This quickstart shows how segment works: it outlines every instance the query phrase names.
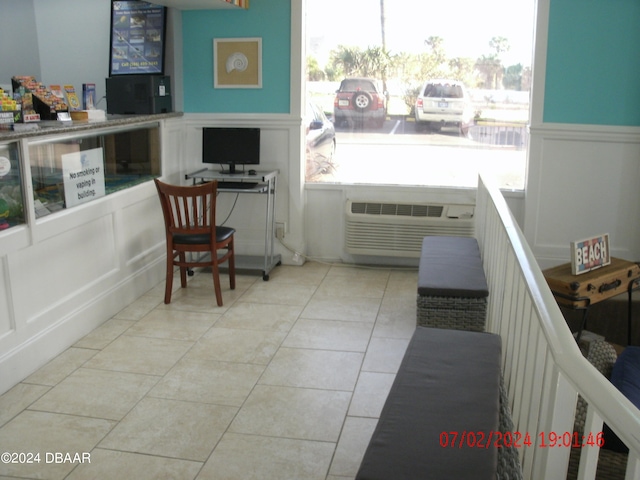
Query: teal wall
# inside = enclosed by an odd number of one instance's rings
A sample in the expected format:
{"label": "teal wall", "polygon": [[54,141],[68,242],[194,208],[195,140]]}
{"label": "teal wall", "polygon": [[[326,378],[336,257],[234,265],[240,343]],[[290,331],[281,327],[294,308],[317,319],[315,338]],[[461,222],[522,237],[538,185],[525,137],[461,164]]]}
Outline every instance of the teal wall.
{"label": "teal wall", "polygon": [[636,0],[551,0],[543,122],[627,126],[640,126],[640,2]]}
{"label": "teal wall", "polygon": [[[640,0],[551,0],[544,102],[543,122],[556,123],[631,126],[640,126]],[[291,9],[290,0],[251,0],[250,10],[206,10],[183,11],[184,83],[184,112],[253,113],[290,113],[290,73]],[[227,37],[263,37],[263,89],[213,89],[213,39]]]}
{"label": "teal wall", "polygon": [[[290,113],[290,97],[291,9],[290,0],[251,0],[249,10],[186,10],[182,12],[183,45],[184,111],[192,113],[214,112],[219,113]],[[213,38],[232,38],[234,37],[262,37],[262,89],[213,89]]]}

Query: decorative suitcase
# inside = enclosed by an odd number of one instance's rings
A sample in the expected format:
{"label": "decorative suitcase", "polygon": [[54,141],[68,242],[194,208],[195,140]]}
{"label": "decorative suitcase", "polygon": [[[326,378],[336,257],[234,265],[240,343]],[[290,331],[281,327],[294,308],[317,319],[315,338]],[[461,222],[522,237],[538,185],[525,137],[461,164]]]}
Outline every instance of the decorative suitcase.
{"label": "decorative suitcase", "polygon": [[582,309],[587,308],[591,305],[639,287],[638,280],[640,276],[640,266],[633,262],[616,258],[611,258],[611,264],[580,275],[572,275],[570,263],[565,264],[545,270],[543,273],[551,290],[559,305],[574,309]]}

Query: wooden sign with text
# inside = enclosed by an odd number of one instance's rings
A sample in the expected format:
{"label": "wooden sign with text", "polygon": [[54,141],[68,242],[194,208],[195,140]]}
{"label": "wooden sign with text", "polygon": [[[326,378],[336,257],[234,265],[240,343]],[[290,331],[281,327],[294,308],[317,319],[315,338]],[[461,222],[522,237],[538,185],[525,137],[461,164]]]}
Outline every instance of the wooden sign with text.
{"label": "wooden sign with text", "polygon": [[578,275],[610,264],[611,260],[609,248],[609,234],[603,234],[594,237],[573,242],[571,242],[571,265],[573,274]]}

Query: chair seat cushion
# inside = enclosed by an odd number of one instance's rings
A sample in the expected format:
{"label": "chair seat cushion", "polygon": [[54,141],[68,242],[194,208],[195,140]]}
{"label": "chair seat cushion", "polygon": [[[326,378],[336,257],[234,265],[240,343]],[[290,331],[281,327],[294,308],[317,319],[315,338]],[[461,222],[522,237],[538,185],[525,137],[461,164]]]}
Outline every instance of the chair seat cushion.
{"label": "chair seat cushion", "polygon": [[[187,245],[198,245],[207,244],[209,241],[209,236],[205,234],[173,234],[173,240],[174,244]],[[235,230],[232,227],[216,226],[216,242],[221,242],[226,240],[234,234]]]}

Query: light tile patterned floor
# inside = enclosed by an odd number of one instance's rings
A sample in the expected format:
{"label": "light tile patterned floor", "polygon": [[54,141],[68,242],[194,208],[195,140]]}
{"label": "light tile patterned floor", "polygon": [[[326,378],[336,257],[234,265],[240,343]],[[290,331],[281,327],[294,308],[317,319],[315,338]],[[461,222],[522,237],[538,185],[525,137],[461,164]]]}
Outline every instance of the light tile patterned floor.
{"label": "light tile patterned floor", "polygon": [[[0,463],[0,478],[94,479],[303,480],[338,480],[353,479],[415,325],[417,272],[413,270],[371,269],[306,263],[303,267],[281,266],[272,271],[268,283],[255,276],[239,275],[235,292],[229,290],[227,276],[222,277],[225,307],[216,307],[210,274],[199,272],[191,278],[187,289],[177,289],[169,306],[162,303],[164,283],[161,284],[0,397],[0,451],[5,452],[40,453],[40,463],[22,464]],[[70,454],[72,462],[56,463],[54,453]],[[78,463],[85,451],[90,455],[90,463]]]}

